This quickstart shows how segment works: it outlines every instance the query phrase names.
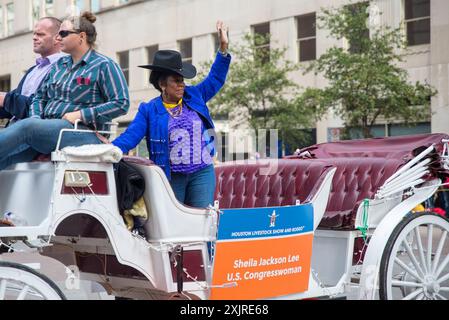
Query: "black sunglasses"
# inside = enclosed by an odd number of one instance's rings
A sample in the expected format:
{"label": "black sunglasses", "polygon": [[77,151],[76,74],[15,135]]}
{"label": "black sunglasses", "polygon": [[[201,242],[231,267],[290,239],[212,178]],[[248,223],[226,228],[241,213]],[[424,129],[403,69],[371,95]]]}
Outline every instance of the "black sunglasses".
{"label": "black sunglasses", "polygon": [[71,34],[78,34],[81,32],[77,31],[63,30],[59,31],[58,35],[62,38],[64,38]]}

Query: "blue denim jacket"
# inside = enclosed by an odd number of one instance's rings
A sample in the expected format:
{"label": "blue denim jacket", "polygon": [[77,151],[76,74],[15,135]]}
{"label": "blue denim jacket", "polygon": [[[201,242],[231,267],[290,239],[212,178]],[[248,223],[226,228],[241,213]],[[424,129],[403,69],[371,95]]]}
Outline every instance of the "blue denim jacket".
{"label": "blue denim jacket", "polygon": [[[139,107],[138,113],[125,132],[111,143],[118,147],[125,153],[135,148],[145,136],[150,157],[154,163],[162,168],[170,181],[171,177],[168,128],[169,115],[162,103],[162,98],[159,96],[146,103],[142,103]],[[225,82],[231,60],[230,53],[226,57],[218,52],[216,58],[207,77],[202,82],[195,86],[186,86],[183,100],[188,106],[199,114],[206,130],[215,128],[206,103],[217,94]],[[211,138],[208,142],[209,148],[213,142]]]}

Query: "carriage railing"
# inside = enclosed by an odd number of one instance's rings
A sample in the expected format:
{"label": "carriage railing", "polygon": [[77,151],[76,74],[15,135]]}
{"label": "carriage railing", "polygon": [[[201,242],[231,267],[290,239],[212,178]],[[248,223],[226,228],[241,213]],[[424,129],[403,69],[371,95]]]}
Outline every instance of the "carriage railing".
{"label": "carriage railing", "polygon": [[385,199],[401,192],[409,188],[412,188],[426,181],[423,177],[430,173],[429,166],[431,159],[425,157],[435,150],[435,145],[433,144],[406,164],[389,178],[386,181],[383,186],[380,187],[375,196],[376,199]]}
{"label": "carriage railing", "polygon": [[[429,165],[433,159],[425,157],[435,150],[435,144],[433,144],[425,150],[405,165],[388,179],[386,181],[382,187],[380,187],[375,196],[376,199],[385,199],[401,192],[409,188],[415,187],[425,181],[424,177],[430,173]],[[449,139],[442,139],[443,146],[443,150],[440,156],[444,169],[449,171]]]}
{"label": "carriage railing", "polygon": [[[96,131],[84,129],[79,129],[78,126],[82,121],[80,120],[76,120],[75,124],[73,129],[62,129],[59,134],[57,144],[55,151],[56,152],[60,151],[60,147],[62,139],[63,134],[69,132],[75,132],[94,133],[105,134],[109,135],[116,134],[116,130],[104,131]],[[119,124],[116,122],[109,122],[104,124],[109,125],[112,127],[118,127]]]}
{"label": "carriage railing", "polygon": [[442,140],[443,144],[443,151],[441,156],[444,168],[449,171],[449,140],[445,139]]}

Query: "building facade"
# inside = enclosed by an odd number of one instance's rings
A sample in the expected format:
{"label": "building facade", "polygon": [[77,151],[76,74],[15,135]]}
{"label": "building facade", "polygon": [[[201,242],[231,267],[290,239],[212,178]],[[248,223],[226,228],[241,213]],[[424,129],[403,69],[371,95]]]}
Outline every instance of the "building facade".
{"label": "building facade", "polygon": [[[218,46],[214,24],[220,18],[230,26],[231,51],[233,43],[240,41],[247,32],[271,33],[271,46],[287,47],[286,58],[305,65],[334,45],[347,46],[347,44],[328,37],[326,30],[317,29],[315,23],[322,7],[345,5],[356,1],[341,0],[119,0],[0,0],[0,92],[16,86],[25,72],[33,63],[35,57],[32,51],[32,27],[39,17],[50,15],[62,18],[77,8],[81,11],[90,10],[97,13],[98,51],[116,60],[121,66],[128,80],[132,103],[130,112],[118,120],[124,128],[134,117],[140,102],[149,100],[158,94],[148,83],[149,71],[136,67],[151,62],[155,51],[159,49],[175,49],[181,51],[184,58],[196,65],[213,58]],[[431,103],[432,113],[431,117],[412,127],[406,127],[397,123],[379,123],[375,130],[378,136],[395,135],[428,132],[449,132],[449,0],[375,0],[382,14],[380,18],[382,24],[393,26],[404,25],[404,35],[409,41],[409,52],[402,66],[409,72],[411,82],[417,81],[430,83],[439,91],[438,95],[433,98]],[[316,125],[316,142],[338,140],[343,123],[339,118],[330,114]],[[291,76],[303,87],[321,87],[326,84],[321,77],[310,74],[304,75],[299,72]],[[230,130],[228,121],[219,120],[217,126],[219,131],[226,132]]]}

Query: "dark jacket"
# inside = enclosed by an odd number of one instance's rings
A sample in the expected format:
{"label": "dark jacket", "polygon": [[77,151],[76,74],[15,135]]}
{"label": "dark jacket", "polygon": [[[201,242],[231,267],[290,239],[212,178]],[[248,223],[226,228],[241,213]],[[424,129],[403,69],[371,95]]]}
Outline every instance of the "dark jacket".
{"label": "dark jacket", "polygon": [[143,196],[145,189],[145,182],[144,177],[132,166],[123,160],[114,166],[115,170],[115,176],[117,195],[119,211],[122,216],[125,210],[129,210],[133,208],[133,204]]}
{"label": "dark jacket", "polygon": [[27,76],[36,66],[33,66],[27,71],[25,75],[21,80],[17,88],[7,93],[4,100],[3,108],[0,108],[0,118],[4,118],[9,119],[13,117],[17,119],[24,119],[28,117],[29,111],[30,106],[34,95],[28,97],[21,94],[24,83]]}
{"label": "dark jacket", "polygon": [[[150,157],[154,163],[162,168],[170,181],[171,179],[168,126],[169,115],[165,108],[161,97],[159,96],[146,103],[142,103],[135,118],[124,133],[112,142],[112,143],[126,153],[136,147],[145,136]],[[183,100],[189,107],[198,113],[206,130],[215,128],[212,120],[206,103],[215,96],[225,83],[231,60],[230,54],[224,56],[218,53],[215,61],[207,77],[196,86],[186,86]],[[207,143],[210,149],[214,150],[212,136]]]}

